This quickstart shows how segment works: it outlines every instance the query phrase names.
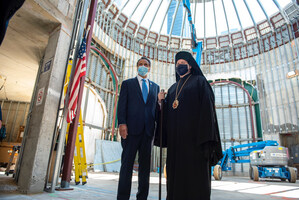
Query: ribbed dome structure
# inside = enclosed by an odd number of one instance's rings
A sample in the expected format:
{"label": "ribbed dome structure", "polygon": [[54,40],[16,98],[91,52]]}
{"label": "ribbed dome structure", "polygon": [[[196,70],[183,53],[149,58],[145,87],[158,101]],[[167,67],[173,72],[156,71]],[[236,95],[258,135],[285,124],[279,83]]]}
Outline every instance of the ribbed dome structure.
{"label": "ribbed dome structure", "polygon": [[[299,9],[296,1],[273,0],[199,0],[190,2],[191,11],[196,30],[197,42],[201,41],[203,45],[201,68],[206,77],[210,82],[215,93],[218,120],[224,149],[228,148],[233,145],[268,139],[282,141],[289,140],[286,135],[299,135],[299,107],[298,56],[299,51],[298,40]],[[106,104],[108,109],[113,109],[115,96],[114,91],[116,87],[114,80],[119,79],[119,83],[128,78],[135,77],[137,73],[136,62],[141,56],[145,56],[152,60],[150,79],[166,90],[175,82],[174,59],[176,53],[181,50],[192,51],[190,24],[189,23],[186,10],[181,0],[151,0],[147,1],[137,0],[127,0],[121,1],[99,0],[94,33],[94,45],[107,57],[116,73],[114,74],[98,53],[92,54],[88,69],[90,80],[94,82]],[[112,127],[112,113],[108,113],[107,127]],[[105,137],[109,138],[109,131]]]}

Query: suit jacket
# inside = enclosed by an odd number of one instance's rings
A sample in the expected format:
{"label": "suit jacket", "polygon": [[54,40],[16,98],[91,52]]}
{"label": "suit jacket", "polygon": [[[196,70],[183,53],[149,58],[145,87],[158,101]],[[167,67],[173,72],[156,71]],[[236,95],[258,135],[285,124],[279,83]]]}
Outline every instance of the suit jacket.
{"label": "suit jacket", "polygon": [[147,136],[153,136],[155,131],[157,114],[157,103],[159,90],[159,86],[155,83],[149,80],[149,90],[148,97],[146,102],[144,102],[140,86],[137,77],[123,81],[122,84],[118,104],[118,124],[126,124],[128,128],[128,135],[140,135],[145,129]]}

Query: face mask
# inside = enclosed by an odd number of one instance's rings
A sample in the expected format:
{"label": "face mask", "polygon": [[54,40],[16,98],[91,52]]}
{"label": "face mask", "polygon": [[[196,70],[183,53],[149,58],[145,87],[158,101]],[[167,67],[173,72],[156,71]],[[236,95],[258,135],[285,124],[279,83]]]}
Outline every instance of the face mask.
{"label": "face mask", "polygon": [[148,72],[148,68],[144,66],[139,66],[138,69],[138,74],[141,76],[145,76]]}
{"label": "face mask", "polygon": [[181,76],[187,73],[188,71],[188,65],[186,64],[181,64],[177,66],[176,69],[177,74]]}

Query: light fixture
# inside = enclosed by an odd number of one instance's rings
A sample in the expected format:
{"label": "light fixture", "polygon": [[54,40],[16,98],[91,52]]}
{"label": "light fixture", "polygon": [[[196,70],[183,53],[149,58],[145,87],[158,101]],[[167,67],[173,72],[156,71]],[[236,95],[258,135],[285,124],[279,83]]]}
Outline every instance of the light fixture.
{"label": "light fixture", "polygon": [[298,69],[291,71],[287,73],[287,77],[288,79],[298,76],[299,74],[298,70],[296,70]]}
{"label": "light fixture", "polygon": [[[0,80],[3,79],[3,83],[4,84],[0,85],[0,92],[4,86],[6,82],[7,77],[5,75],[1,74],[0,75]],[[1,80],[1,82],[2,82],[2,81]]]}
{"label": "light fixture", "polygon": [[5,75],[1,74],[0,75],[0,79],[3,79],[5,81],[7,77]]}

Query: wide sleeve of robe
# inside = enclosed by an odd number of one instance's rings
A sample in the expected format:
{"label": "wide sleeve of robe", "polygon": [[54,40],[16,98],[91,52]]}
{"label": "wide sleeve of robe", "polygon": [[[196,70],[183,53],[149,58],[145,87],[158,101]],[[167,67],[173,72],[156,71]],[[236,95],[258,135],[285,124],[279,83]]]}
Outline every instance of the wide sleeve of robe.
{"label": "wide sleeve of robe", "polygon": [[202,80],[198,82],[201,85],[199,90],[201,98],[200,103],[200,112],[199,125],[201,134],[198,135],[197,139],[197,143],[200,147],[200,148],[204,155],[210,162],[211,166],[215,166],[223,156],[220,137],[217,118],[216,113],[214,93],[209,83],[206,80],[202,81]]}

